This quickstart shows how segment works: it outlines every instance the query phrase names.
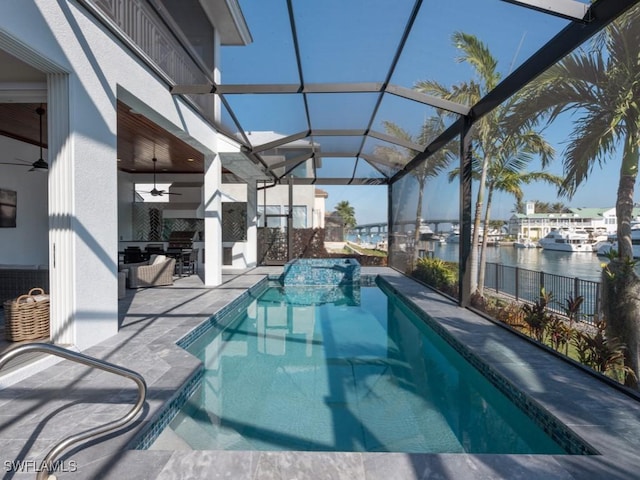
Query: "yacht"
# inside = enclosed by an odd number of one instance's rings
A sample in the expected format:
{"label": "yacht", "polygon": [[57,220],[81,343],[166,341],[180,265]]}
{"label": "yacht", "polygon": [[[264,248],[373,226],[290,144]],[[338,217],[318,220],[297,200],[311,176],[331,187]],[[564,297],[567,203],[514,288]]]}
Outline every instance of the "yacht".
{"label": "yacht", "polygon": [[445,243],[452,243],[456,244],[460,243],[460,232],[457,230],[453,230],[446,236],[445,241]]}
{"label": "yacht", "polygon": [[513,246],[516,248],[536,248],[537,244],[530,239],[531,238],[519,236],[517,240],[513,242]]}
{"label": "yacht", "polygon": [[558,229],[552,229],[546,236],[539,240],[539,245],[545,250],[550,250],[570,252],[593,252],[595,242],[586,231],[582,230]]}
{"label": "yacht", "polygon": [[[632,226],[631,232],[631,236],[633,252],[633,258],[640,258],[640,226]],[[601,244],[597,250],[597,255],[605,256],[609,254],[611,250],[618,250],[618,244],[617,239],[611,238],[608,242]]]}

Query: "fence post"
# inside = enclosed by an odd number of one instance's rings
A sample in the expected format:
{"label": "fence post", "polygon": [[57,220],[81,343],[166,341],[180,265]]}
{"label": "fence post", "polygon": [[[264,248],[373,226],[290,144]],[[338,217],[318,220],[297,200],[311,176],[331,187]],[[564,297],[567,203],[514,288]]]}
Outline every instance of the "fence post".
{"label": "fence post", "polygon": [[495,278],[496,286],[495,284],[496,293],[499,293],[500,289],[499,290],[500,280],[500,274],[499,276],[501,269],[499,268],[501,265],[497,263],[495,265],[496,274],[495,272]]}
{"label": "fence post", "polygon": [[515,300],[518,301],[519,297],[519,268],[517,265],[515,268]]}
{"label": "fence post", "polygon": [[[573,297],[574,299],[578,298],[580,289],[580,280],[577,276],[574,279],[574,288]],[[579,319],[582,314],[583,314],[583,310],[585,307],[585,303],[584,300],[580,307],[580,311],[578,317]]]}
{"label": "fence post", "polygon": [[540,293],[544,287],[544,275],[545,275],[543,271],[540,271],[539,274],[539,290],[537,293],[535,298],[539,298],[540,294]]}

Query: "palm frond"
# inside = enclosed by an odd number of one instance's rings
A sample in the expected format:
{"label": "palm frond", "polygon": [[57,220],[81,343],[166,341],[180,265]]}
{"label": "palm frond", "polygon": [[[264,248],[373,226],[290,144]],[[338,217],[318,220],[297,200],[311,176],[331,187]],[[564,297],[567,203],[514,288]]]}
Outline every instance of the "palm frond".
{"label": "palm frond", "polygon": [[392,122],[388,121],[383,121],[382,123],[384,128],[387,133],[400,139],[409,142],[413,143],[414,140],[411,134],[398,125]]}
{"label": "palm frond", "polygon": [[446,87],[440,83],[434,80],[423,80],[415,83],[414,85],[414,89],[422,93],[442,98],[447,98],[451,95],[451,91]]}
{"label": "palm frond", "polygon": [[485,94],[496,86],[500,79],[500,75],[497,71],[497,60],[494,58],[486,45],[473,35],[461,32],[454,32],[452,39],[453,43],[463,54],[456,59],[459,62],[466,62],[472,65],[478,74],[485,87]]}
{"label": "palm frond", "polygon": [[549,184],[557,187],[561,187],[564,180],[563,177],[544,171],[539,171],[535,172],[528,172],[521,175],[521,181],[526,184],[542,181]]}
{"label": "palm frond", "polygon": [[576,121],[569,145],[566,150],[563,165],[566,178],[563,185],[570,198],[575,191],[588,177],[596,163],[602,165],[605,158],[615,150],[616,142],[621,133],[617,127],[612,128],[610,118],[598,115],[594,112],[583,117]]}
{"label": "palm frond", "polygon": [[510,121],[517,125],[525,125],[529,122],[537,123],[540,119],[545,118],[547,124],[551,123],[561,114],[571,109],[578,108],[584,108],[597,102],[603,97],[602,92],[604,66],[604,61],[600,52],[590,54],[580,52],[569,55],[542,74],[520,92],[519,100],[511,109]]}

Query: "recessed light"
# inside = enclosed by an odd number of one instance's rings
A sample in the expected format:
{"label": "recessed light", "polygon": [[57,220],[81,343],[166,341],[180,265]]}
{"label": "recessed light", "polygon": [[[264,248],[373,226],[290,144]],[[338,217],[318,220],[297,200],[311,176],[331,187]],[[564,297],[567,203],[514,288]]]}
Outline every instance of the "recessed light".
{"label": "recessed light", "polygon": [[196,161],[192,158],[188,158],[187,161],[189,162],[193,162]]}
{"label": "recessed light", "polygon": [[117,162],[121,162],[122,160],[123,159],[117,158]]}

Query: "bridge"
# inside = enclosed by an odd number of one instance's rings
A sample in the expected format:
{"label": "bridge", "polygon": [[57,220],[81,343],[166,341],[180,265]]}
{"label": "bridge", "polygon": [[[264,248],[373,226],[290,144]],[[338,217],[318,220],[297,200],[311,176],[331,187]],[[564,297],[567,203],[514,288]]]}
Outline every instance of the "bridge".
{"label": "bridge", "polygon": [[[387,222],[380,222],[378,223],[370,223],[357,225],[350,230],[350,232],[360,235],[380,234],[384,234],[388,233],[388,226]],[[426,225],[433,226],[434,233],[439,233],[439,225],[444,223],[453,224],[459,224],[459,219],[437,219],[433,220],[423,220],[421,224]],[[395,222],[395,226],[402,226],[402,231],[414,230],[413,229],[415,225],[415,220],[408,221]]]}

